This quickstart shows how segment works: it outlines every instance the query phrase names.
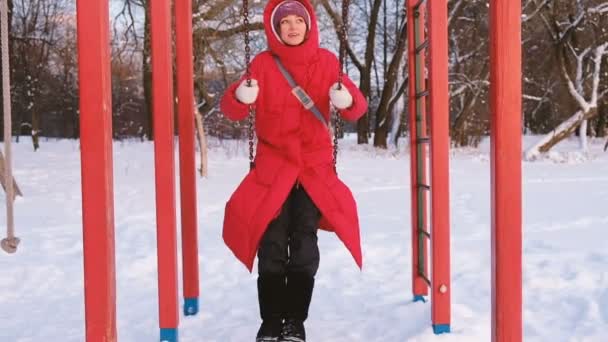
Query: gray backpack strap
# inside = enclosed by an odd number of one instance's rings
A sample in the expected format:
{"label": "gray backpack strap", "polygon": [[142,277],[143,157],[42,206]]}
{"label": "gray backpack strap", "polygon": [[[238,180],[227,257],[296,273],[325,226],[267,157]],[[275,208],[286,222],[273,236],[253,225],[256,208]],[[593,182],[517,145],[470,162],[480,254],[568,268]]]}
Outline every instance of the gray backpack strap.
{"label": "gray backpack strap", "polygon": [[297,84],[293,78],[289,73],[276,55],[272,55],[279,69],[285,78],[288,82],[292,89],[292,93],[302,104],[305,108],[309,110],[327,127],[327,123],[323,115],[315,105],[313,100],[304,90],[304,89],[297,85]]}

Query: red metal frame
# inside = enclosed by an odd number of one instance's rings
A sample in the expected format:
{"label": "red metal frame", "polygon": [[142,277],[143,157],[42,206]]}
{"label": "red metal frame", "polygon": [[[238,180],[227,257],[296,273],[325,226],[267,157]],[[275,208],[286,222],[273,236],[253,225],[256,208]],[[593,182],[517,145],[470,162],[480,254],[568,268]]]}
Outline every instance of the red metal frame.
{"label": "red metal frame", "polygon": [[[424,280],[418,274],[419,261],[418,256],[418,208],[417,198],[418,194],[418,185],[417,145],[416,108],[412,105],[416,100],[415,77],[409,77],[409,117],[410,139],[410,172],[411,204],[412,264],[412,289],[414,298],[428,295],[428,286]],[[414,60],[415,56],[415,44],[413,24],[414,23],[413,8],[420,0],[407,0],[406,4],[407,8],[408,23],[408,61],[409,75],[416,75]],[[426,201],[426,196],[423,202],[424,218],[423,216],[425,230],[427,226]],[[422,127],[425,127],[425,100],[422,98]],[[423,171],[422,178],[424,183],[426,183],[426,165],[422,164]],[[423,245],[424,251],[424,255],[428,255],[427,247],[429,242],[425,241]],[[428,263],[424,263],[424,273],[428,275]],[[420,7],[421,13],[421,17],[424,17],[424,9]],[[420,28],[424,33],[424,28],[421,23]],[[424,57],[422,57],[422,63],[424,66]],[[427,146],[423,146],[424,152]]]}
{"label": "red metal frame", "polygon": [[[199,288],[197,218],[195,170],[195,144],[193,80],[192,15],[192,0],[184,0],[175,2],[175,23],[178,106],[180,177],[182,240],[183,286],[183,295],[186,300],[198,299],[199,295]],[[184,312],[188,315],[197,312],[189,312],[187,308]]]}
{"label": "red metal frame", "polygon": [[491,75],[490,91],[492,116],[491,125],[492,211],[492,341],[510,342],[522,341],[522,240],[521,139],[521,98],[522,94],[521,83],[521,2],[493,0],[490,3],[490,53]]}
{"label": "red metal frame", "polygon": [[77,0],[77,31],[79,72],[81,168],[83,224],[84,280],[86,333],[86,341],[117,341],[116,318],[116,303],[114,224],[112,142],[112,120],[110,56],[109,49],[109,9],[107,0]]}
{"label": "red metal frame", "polygon": [[429,61],[430,114],[431,136],[431,185],[433,190],[431,198],[432,211],[431,228],[432,271],[431,277],[432,290],[432,321],[436,331],[445,332],[449,331],[451,307],[450,256],[449,166],[449,148],[450,144],[449,125],[448,53],[448,38],[447,15],[448,9],[446,0],[429,0],[429,38],[430,42]]}
{"label": "red metal frame", "polygon": [[[77,14],[80,102],[81,155],[86,333],[86,341],[116,341],[114,226],[112,164],[112,142],[108,2],[101,0],[77,0]],[[492,0],[490,6],[492,141],[491,151],[492,185],[492,341],[522,341],[522,256],[521,145],[521,3]],[[152,0],[151,4],[156,190],[160,329],[177,329],[179,316],[177,309],[177,254],[176,250],[173,123],[171,41],[170,3],[166,0]],[[432,187],[439,190],[432,195],[433,217],[432,245],[433,251],[433,323],[441,325],[450,323],[449,213],[448,206],[449,194],[447,64],[447,9],[444,1],[429,0],[431,52],[430,65],[432,153]],[[182,223],[184,227],[184,269],[189,275],[184,277],[184,293],[186,297],[198,297],[198,274],[196,236],[196,202],[194,181],[192,61],[191,41],[184,37],[191,37],[191,8],[184,0],[175,6],[177,19],[180,110],[180,162],[182,168]],[[415,296],[428,294],[428,286],[418,275],[417,214],[416,115],[414,106],[410,106],[412,210],[413,291]],[[420,0],[408,0],[409,61],[414,61],[413,8]],[[410,77],[410,103],[416,102],[414,79]],[[415,65],[409,64],[410,75],[415,74]],[[446,285],[446,293],[440,292],[441,285]]]}
{"label": "red metal frame", "polygon": [[179,317],[178,312],[177,291],[177,256],[175,176],[174,161],[173,77],[172,73],[171,5],[169,0],[151,0],[150,4],[151,26],[151,59],[152,65],[153,93],[154,138],[157,232],[159,311],[160,329],[177,329]]}

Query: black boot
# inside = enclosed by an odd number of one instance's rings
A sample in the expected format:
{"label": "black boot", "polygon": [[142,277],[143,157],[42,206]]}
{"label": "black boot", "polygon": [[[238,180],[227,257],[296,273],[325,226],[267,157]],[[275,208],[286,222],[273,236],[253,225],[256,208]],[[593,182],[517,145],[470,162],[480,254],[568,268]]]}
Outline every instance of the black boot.
{"label": "black boot", "polygon": [[279,341],[290,342],[306,342],[305,334],[304,321],[307,319],[314,286],[314,277],[304,273],[289,273],[287,279],[286,301],[287,305],[285,309],[285,321]]}
{"label": "black boot", "polygon": [[278,341],[280,336],[283,322],[283,303],[286,286],[285,281],[285,276],[279,275],[260,275],[258,278],[258,297],[261,317],[263,321],[258,331],[256,338],[256,342],[274,342]]}
{"label": "black boot", "polygon": [[305,342],[306,338],[304,325],[302,320],[288,318],[283,325],[279,342]]}

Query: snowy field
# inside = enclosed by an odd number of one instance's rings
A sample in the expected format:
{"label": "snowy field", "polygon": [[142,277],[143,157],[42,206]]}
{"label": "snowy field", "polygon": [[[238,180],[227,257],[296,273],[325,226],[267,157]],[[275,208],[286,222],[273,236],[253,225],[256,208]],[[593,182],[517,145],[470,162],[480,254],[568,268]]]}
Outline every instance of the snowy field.
{"label": "snowy field", "polygon": [[[487,141],[477,149],[456,150],[451,153],[452,293],[452,334],[436,336],[431,332],[429,303],[413,303],[411,292],[409,162],[407,152],[380,151],[343,141],[338,173],[351,188],[359,205],[365,268],[360,271],[334,234],[320,233],[321,263],[307,327],[310,342],[395,341],[490,341],[490,167]],[[592,140],[587,156],[575,151],[578,143],[573,139],[558,146],[556,152],[543,160],[523,163],[524,225],[524,332],[526,341],[608,341],[608,152],[602,152],[603,141]],[[0,254],[0,342],[84,342],[83,270],[79,147],[77,141],[42,141],[42,149],[34,153],[28,139],[14,146],[15,175],[25,196],[16,202],[16,231],[22,242],[16,255]],[[253,341],[259,323],[255,280],[223,244],[221,234],[224,203],[249,167],[244,151],[247,143],[212,142],[208,179],[197,179],[201,299],[201,314],[193,317],[181,317],[180,342]],[[158,341],[153,147],[151,143],[115,142],[114,151],[118,340],[122,341]],[[5,222],[5,209],[0,210],[0,222]],[[526,146],[536,138],[526,138]]]}

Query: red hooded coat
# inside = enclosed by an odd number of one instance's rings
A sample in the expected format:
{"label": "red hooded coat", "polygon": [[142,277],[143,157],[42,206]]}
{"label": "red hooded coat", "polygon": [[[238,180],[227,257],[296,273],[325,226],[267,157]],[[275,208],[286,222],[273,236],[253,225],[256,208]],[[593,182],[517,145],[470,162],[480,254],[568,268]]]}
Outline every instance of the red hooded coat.
{"label": "red hooded coat", "polygon": [[[333,146],[327,127],[299,102],[291,92],[291,87],[279,70],[272,56],[277,55],[298,85],[305,90],[328,121],[330,112],[329,89],[338,79],[339,63],[335,55],[327,50],[320,48],[316,16],[308,0],[300,0],[310,12],[311,24],[306,41],[298,46],[286,46],[274,35],[271,25],[271,11],[284,0],[270,0],[264,11],[264,22],[269,51],[262,52],[253,59],[250,66],[251,78],[258,80],[259,94],[255,103],[256,112],[255,127],[258,140],[255,161],[255,168],[248,173],[226,204],[223,231],[224,241],[234,254],[251,271],[260,240],[268,225],[277,215],[296,181],[300,182],[322,214],[320,225],[322,229],[334,231],[352,255],[358,266],[362,266],[358,216],[355,200],[347,186],[338,179],[333,167]],[[248,106],[239,102],[235,96],[235,90],[244,78],[228,87],[221,101],[221,110],[231,120],[242,120],[248,116]],[[343,118],[355,122],[367,109],[367,102],[353,82],[344,74],[343,83],[353,97],[353,106],[339,112]]]}

